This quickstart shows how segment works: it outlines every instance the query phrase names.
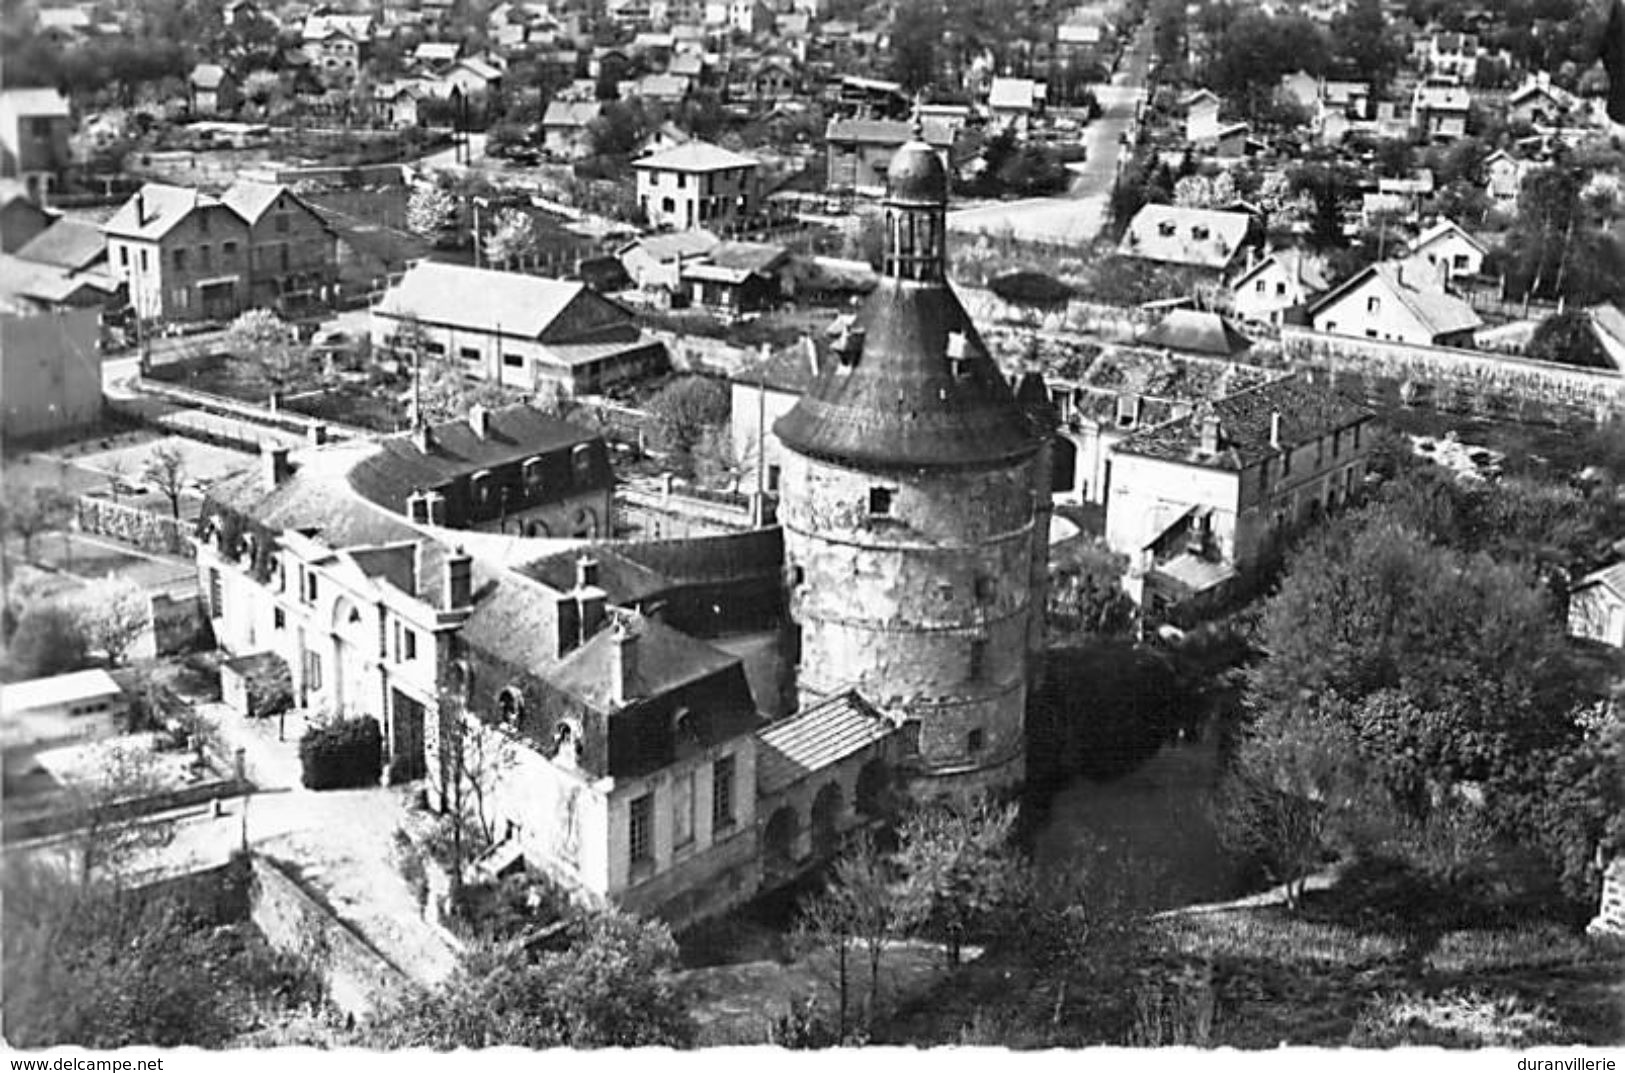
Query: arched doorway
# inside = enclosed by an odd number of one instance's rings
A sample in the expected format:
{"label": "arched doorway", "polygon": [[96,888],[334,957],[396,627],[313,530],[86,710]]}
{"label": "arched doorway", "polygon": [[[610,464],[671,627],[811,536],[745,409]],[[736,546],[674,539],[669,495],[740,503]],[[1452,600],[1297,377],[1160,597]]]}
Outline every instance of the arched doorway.
{"label": "arched doorway", "polygon": [[764,828],[762,839],[764,861],[770,869],[789,869],[796,861],[795,843],[799,833],[799,822],[797,814],[792,806],[784,806],[775,811]]}
{"label": "arched doorway", "polygon": [[838,783],[831,782],[819,790],[812,807],[812,831],[813,851],[820,856],[832,855],[838,847],[840,822],[844,804],[842,792]]}
{"label": "arched doorway", "polygon": [[869,760],[859,771],[855,787],[855,809],[859,814],[868,818],[877,818],[887,815],[891,810],[890,793],[891,773],[885,762],[879,759]]}

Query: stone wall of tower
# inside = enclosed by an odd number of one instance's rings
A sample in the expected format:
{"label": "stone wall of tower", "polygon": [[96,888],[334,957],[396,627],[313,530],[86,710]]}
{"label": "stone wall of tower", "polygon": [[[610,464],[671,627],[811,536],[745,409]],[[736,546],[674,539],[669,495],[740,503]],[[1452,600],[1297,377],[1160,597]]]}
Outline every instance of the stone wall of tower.
{"label": "stone wall of tower", "polygon": [[[1038,458],[976,471],[868,472],[824,462],[786,451],[779,516],[784,532],[792,616],[801,630],[798,681],[806,696],[852,687],[889,714],[919,723],[920,763],[933,781],[1010,785],[1023,777],[1025,705],[1031,670],[1032,622],[1043,610],[1034,600],[1035,561],[1047,553],[1047,531],[1039,528]],[[873,490],[891,493],[886,514],[871,511]]]}

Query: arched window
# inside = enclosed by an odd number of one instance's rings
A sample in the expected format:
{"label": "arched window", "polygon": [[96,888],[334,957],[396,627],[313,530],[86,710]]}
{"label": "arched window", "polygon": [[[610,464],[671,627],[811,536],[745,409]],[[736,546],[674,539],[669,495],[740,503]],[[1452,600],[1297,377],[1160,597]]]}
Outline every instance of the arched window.
{"label": "arched window", "polygon": [[509,686],[501,690],[497,698],[498,709],[501,721],[505,724],[517,725],[523,714],[524,706],[524,696],[515,686]]}

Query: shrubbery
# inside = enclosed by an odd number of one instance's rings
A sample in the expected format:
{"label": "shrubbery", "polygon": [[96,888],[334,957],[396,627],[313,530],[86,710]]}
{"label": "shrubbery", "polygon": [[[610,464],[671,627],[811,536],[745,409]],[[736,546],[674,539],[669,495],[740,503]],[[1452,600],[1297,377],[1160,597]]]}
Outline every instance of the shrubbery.
{"label": "shrubbery", "polygon": [[300,740],[299,751],[302,768],[302,781],[306,788],[316,790],[365,787],[377,784],[382,764],[382,737],[378,721],[370,716],[350,719],[340,719],[308,729]]}
{"label": "shrubbery", "polygon": [[291,708],[294,700],[291,676],[287,664],[279,657],[266,662],[249,673],[246,680],[249,716],[255,718],[266,718],[279,715]]}
{"label": "shrubbery", "polygon": [[990,280],[989,287],[999,298],[1011,303],[1046,306],[1065,305],[1073,295],[1073,289],[1063,281],[1043,273],[1031,271],[1019,271]]}

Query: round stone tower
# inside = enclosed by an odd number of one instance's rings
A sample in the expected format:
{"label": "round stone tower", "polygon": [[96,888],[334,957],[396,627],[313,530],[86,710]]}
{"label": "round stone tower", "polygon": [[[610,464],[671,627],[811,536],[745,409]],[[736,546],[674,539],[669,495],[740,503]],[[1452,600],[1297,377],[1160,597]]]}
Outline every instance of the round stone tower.
{"label": "round stone tower", "polygon": [[791,615],[799,631],[798,687],[804,702],[850,687],[917,732],[920,790],[1009,785],[1021,781],[1024,769],[1024,708],[1041,641],[1049,494],[1043,447],[1048,430],[1043,416],[1017,399],[946,280],[945,245],[948,178],[940,158],[915,134],[890,163],[884,213],[887,241],[881,281],[806,394],[774,426],[784,448],[779,519],[783,526]]}

